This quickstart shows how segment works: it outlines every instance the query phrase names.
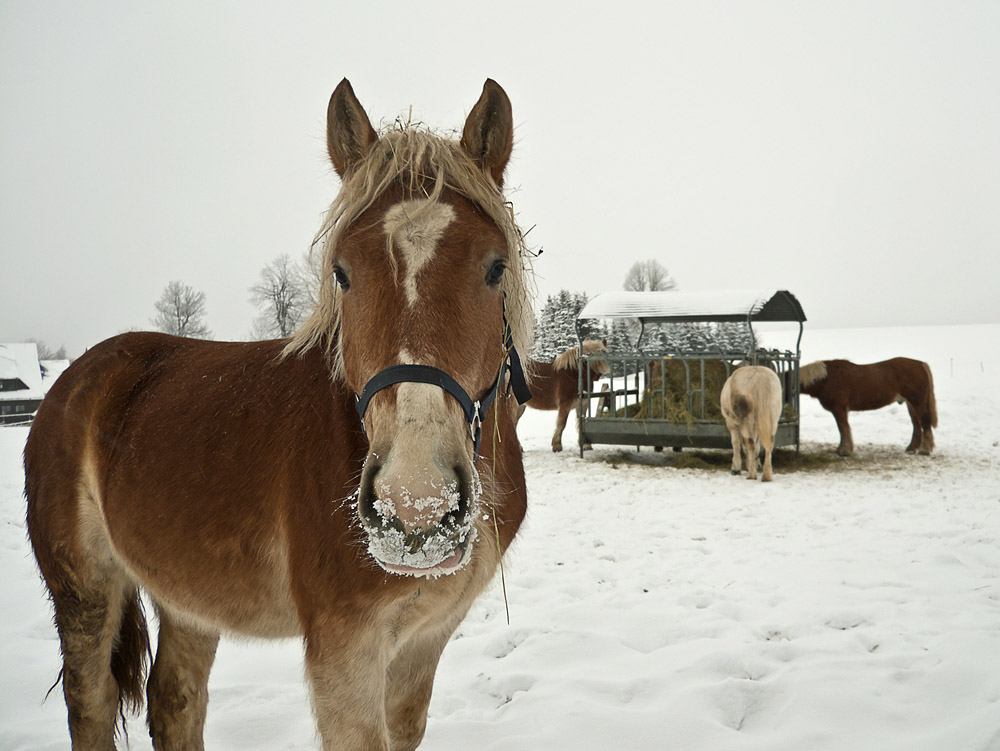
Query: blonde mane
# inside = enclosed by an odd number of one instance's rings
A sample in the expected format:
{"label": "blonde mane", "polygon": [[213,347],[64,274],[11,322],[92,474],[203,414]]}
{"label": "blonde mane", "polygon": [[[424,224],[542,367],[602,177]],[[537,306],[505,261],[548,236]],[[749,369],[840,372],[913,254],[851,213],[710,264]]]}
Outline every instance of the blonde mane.
{"label": "blonde mane", "polygon": [[[396,124],[383,130],[369,152],[344,180],[313,242],[313,249],[322,243],[318,261],[310,251],[310,260],[318,277],[319,289],[317,305],[312,313],[294,334],[285,349],[284,355],[300,354],[314,347],[322,347],[333,356],[333,374],[338,379],[343,377],[343,363],[340,346],[341,307],[337,287],[332,281],[335,250],[354,221],[394,184],[403,184],[416,196],[421,195],[427,199],[426,206],[433,206],[445,189],[454,191],[472,202],[496,224],[506,239],[509,251],[509,263],[500,286],[505,294],[506,315],[511,328],[514,346],[523,354],[531,351],[534,322],[530,298],[533,291],[531,256],[524,244],[512,207],[494,181],[461,148],[458,141],[407,125]],[[387,237],[386,251],[395,269],[391,237]]]}
{"label": "blonde mane", "polygon": [[804,366],[800,370],[800,387],[805,387],[822,380],[827,377],[827,368],[824,361],[817,361]]}
{"label": "blonde mane", "polygon": [[[573,346],[557,356],[553,362],[553,370],[557,371],[564,370],[578,370],[581,355],[579,346]],[[606,346],[602,340],[584,340],[582,344],[583,354],[588,355],[599,352],[606,351]],[[596,372],[603,374],[609,372],[609,367],[605,361],[593,362],[591,367]]]}

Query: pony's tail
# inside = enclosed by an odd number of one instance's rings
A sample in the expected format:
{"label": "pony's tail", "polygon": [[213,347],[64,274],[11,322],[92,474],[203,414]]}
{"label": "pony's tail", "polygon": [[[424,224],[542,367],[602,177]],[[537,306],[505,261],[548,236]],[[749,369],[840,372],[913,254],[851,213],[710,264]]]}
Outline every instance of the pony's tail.
{"label": "pony's tail", "polygon": [[934,389],[934,384],[932,372],[928,364],[926,362],[922,363],[927,375],[928,383],[928,397],[931,422],[931,427],[937,428],[938,424],[938,419],[935,394]]}
{"label": "pony's tail", "polygon": [[745,422],[753,409],[753,406],[746,396],[738,394],[733,401],[732,408],[735,414],[741,422]]}
{"label": "pony's tail", "polygon": [[111,659],[111,670],[119,690],[119,714],[124,719],[125,710],[137,712],[142,708],[144,700],[147,665],[151,654],[149,635],[144,611],[137,588],[127,596],[118,637],[114,643]]}

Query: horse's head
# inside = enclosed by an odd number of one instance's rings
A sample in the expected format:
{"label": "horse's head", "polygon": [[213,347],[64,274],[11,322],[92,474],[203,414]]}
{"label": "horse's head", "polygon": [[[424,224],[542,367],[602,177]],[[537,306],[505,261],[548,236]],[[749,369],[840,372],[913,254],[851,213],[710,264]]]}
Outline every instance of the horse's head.
{"label": "horse's head", "polygon": [[[457,571],[471,556],[478,521],[487,517],[479,502],[483,487],[476,466],[480,424],[495,395],[492,415],[507,408],[497,386],[512,343],[524,350],[530,337],[521,238],[501,191],[503,173],[511,152],[514,131],[510,103],[502,88],[489,79],[467,120],[459,143],[423,131],[401,126],[377,134],[346,79],[335,89],[328,108],[328,146],[331,159],[344,184],[325,224],[324,288],[316,315],[318,329],[333,330],[335,372],[360,399],[359,409],[370,449],[360,480],[356,509],[369,538],[369,552],[389,572],[433,577]],[[512,431],[502,439],[516,440]]]}

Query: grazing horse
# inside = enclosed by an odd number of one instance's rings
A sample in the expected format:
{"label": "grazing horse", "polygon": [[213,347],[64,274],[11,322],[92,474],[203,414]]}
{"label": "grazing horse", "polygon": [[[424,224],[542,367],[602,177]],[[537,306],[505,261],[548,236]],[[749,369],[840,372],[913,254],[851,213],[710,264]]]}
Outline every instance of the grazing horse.
{"label": "grazing horse", "polygon": [[[527,289],[529,260],[501,187],[513,140],[511,105],[501,86],[488,79],[456,142],[409,126],[375,131],[346,78],[334,91],[328,107],[327,151],[343,185],[320,230],[323,271],[316,310],[288,340],[241,343],[199,341],[152,333],[123,334],[90,348],[55,384],[39,410],[25,448],[27,519],[31,543],[53,603],[63,659],[61,675],[73,749],[114,749],[118,713],[148,701],[148,727],[157,751],[203,749],[208,677],[221,633],[264,638],[302,637],[314,713],[324,750],[412,750],[421,743],[438,657],[474,599],[490,581],[526,512],[525,480],[508,382],[516,394],[524,384],[512,347],[529,352],[532,318]],[[149,639],[139,588],[154,605],[160,625],[155,660],[145,676]]]}
{"label": "grazing horse", "polygon": [[[532,397],[525,406],[540,410],[558,410],[556,425],[551,444],[553,452],[563,451],[562,437],[570,411],[579,408],[579,375],[581,358],[580,344],[567,349],[550,363],[529,361],[529,369],[532,374],[531,385]],[[605,359],[593,359],[586,372],[588,391],[600,377],[610,372],[610,366]],[[605,340],[583,340],[582,345],[584,356],[607,351],[607,344]],[[519,419],[524,410],[522,406],[518,414]]]}
{"label": "grazing horse", "polygon": [[769,367],[748,365],[736,369],[725,382],[720,395],[721,411],[731,435],[733,450],[732,473],[737,476],[741,471],[741,449],[745,453],[749,480],[756,480],[758,455],[762,446],[764,451],[762,482],[772,481],[772,453],[782,408],[782,392],[781,383],[776,373]]}
{"label": "grazing horse", "polygon": [[817,398],[823,407],[834,415],[842,439],[836,453],[842,456],[850,456],[854,449],[851,431],[847,418],[848,412],[879,409],[893,402],[906,403],[913,427],[913,434],[905,452],[929,455],[934,447],[933,428],[937,427],[937,413],[932,374],[928,363],[908,358],[899,357],[875,363],[859,365],[842,359],[813,362],[803,367],[800,373],[801,392]]}

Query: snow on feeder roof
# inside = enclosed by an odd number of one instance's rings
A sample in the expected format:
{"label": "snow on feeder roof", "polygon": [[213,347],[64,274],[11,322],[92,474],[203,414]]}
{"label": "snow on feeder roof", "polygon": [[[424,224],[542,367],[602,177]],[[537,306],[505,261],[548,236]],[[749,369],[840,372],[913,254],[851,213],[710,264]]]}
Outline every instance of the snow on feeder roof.
{"label": "snow on feeder roof", "polygon": [[800,303],[793,294],[785,290],[726,290],[706,292],[683,292],[667,291],[645,292],[623,291],[601,293],[592,298],[577,315],[577,319],[613,318],[626,317],[635,318],[644,323],[679,322],[686,321],[723,322],[795,321],[801,323],[807,320]]}

